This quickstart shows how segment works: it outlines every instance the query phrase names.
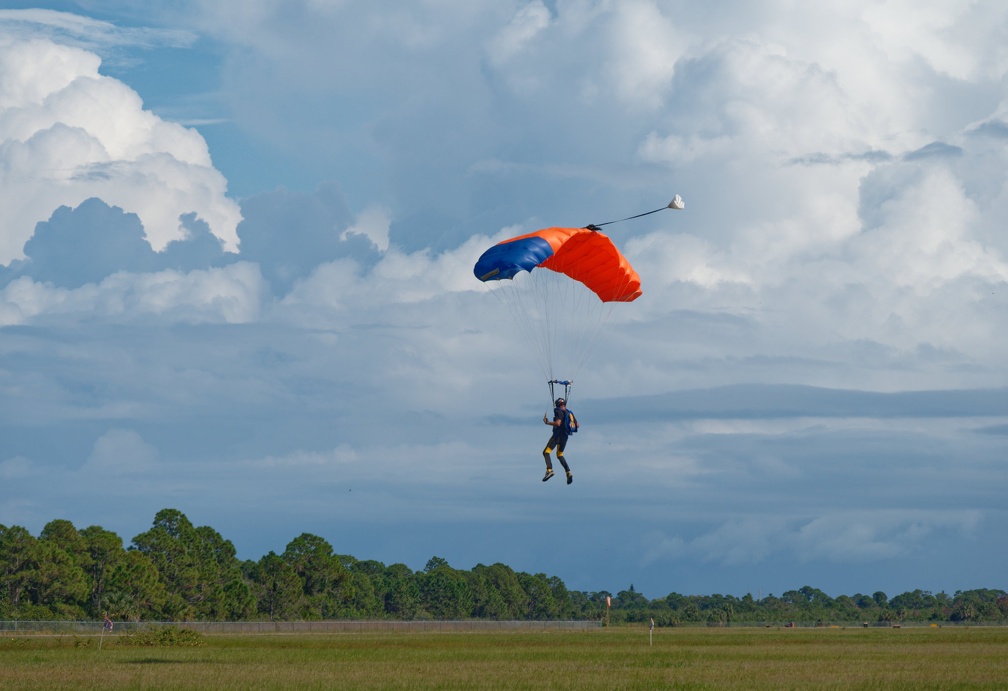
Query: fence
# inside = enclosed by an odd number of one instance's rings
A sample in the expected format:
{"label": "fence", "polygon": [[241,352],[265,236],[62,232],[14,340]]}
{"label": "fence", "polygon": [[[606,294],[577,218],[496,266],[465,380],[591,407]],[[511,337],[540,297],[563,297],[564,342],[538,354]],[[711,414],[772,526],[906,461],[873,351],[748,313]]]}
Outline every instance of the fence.
{"label": "fence", "polygon": [[[326,620],[327,621],[249,622],[115,622],[113,633],[133,632],[154,626],[170,626],[189,629],[205,634],[327,634],[378,632],[464,632],[545,631],[581,631],[600,628],[601,623],[597,621],[500,621],[488,620],[420,621],[370,620],[366,621]],[[102,621],[0,621],[0,635],[87,635],[101,633]]]}

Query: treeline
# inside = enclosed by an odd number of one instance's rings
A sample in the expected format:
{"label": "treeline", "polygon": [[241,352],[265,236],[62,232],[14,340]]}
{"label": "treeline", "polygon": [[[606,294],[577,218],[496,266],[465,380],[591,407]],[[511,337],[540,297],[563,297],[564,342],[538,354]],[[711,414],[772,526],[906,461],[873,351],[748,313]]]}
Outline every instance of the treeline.
{"label": "treeline", "polygon": [[208,526],[195,527],[179,510],[165,509],[157,514],[150,530],[135,536],[127,549],[118,535],[95,525],[78,531],[69,520],[48,522],[36,539],[23,527],[0,525],[0,620],[69,620],[100,619],[104,614],[121,621],[201,621],[367,619],[607,620],[612,624],[654,621],[659,627],[686,624],[777,624],[793,621],[818,624],[910,621],[991,623],[1008,622],[1008,595],[1002,590],[969,590],[951,596],[916,590],[889,599],[883,592],[832,598],[809,585],[777,596],[671,595],[650,601],[631,587],[618,593],[569,591],[559,577],[516,572],[504,564],[478,565],[469,571],[452,568],[443,558],[432,557],[422,571],[337,554],[324,538],[305,533],[290,542],[282,554],[270,552],[257,561],[239,561],[232,543]]}

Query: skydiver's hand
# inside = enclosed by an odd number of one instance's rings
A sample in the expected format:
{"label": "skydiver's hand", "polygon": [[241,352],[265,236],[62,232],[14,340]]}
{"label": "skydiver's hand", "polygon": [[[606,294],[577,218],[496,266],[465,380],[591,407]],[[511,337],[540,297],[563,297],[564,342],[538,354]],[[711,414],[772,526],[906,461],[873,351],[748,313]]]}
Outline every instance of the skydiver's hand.
{"label": "skydiver's hand", "polygon": [[543,418],[544,425],[545,424],[549,424],[548,417],[547,419],[547,414],[544,413]]}

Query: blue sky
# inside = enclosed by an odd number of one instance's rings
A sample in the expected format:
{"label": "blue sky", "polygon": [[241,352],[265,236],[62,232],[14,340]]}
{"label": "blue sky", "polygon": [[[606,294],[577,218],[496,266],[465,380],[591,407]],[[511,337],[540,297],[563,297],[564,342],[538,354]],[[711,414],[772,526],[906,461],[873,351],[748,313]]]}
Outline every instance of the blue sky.
{"label": "blue sky", "polygon": [[[1008,9],[995,2],[706,3],[647,0],[367,3],[195,0],[145,3],[95,2],[4,3],[0,12],[0,510],[0,523],[37,531],[55,517],[114,530],[128,541],[168,506],[232,539],[241,558],[256,559],[307,531],[325,537],[339,553],[420,569],[435,554],[460,569],[496,562],[560,577],[572,589],[759,596],[809,585],[838,594],[1005,587],[1008,304],[1008,91]],[[471,274],[480,252],[503,238],[548,226],[583,226],[658,208],[680,193],[687,210],[659,213],[606,228],[642,277],[643,297],[614,311],[575,387],[571,403],[584,427],[567,448],[576,482],[540,482],[548,395],[538,367],[506,311]]]}

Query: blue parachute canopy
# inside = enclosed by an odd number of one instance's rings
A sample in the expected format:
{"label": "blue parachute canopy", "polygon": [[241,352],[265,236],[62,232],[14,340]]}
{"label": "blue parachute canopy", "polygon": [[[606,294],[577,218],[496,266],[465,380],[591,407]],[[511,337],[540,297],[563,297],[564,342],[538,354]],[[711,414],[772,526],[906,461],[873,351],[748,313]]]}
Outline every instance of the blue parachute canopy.
{"label": "blue parachute canopy", "polygon": [[480,258],[474,268],[474,275],[482,281],[490,280],[511,279],[520,271],[530,271],[548,258],[553,255],[554,251],[550,243],[539,237],[526,237],[495,245],[487,250]]}

